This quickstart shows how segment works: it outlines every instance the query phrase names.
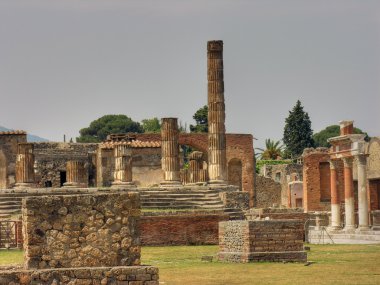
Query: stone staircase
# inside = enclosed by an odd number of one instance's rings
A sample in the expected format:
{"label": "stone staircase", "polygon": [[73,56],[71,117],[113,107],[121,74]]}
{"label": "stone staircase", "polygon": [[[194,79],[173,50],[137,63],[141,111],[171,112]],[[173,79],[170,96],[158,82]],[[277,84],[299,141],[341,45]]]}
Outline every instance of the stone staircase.
{"label": "stone staircase", "polygon": [[0,219],[7,219],[11,218],[12,215],[19,214],[21,213],[21,202],[22,198],[20,197],[0,197]]}
{"label": "stone staircase", "polygon": [[310,226],[308,234],[308,241],[313,244],[332,244],[330,243],[339,244],[380,244],[380,231],[376,230],[371,230],[356,232],[345,232],[344,230],[336,231],[330,231],[326,228],[316,229]]}
{"label": "stone staircase", "polygon": [[141,206],[143,209],[162,210],[168,209],[173,210],[181,210],[185,209],[192,210],[217,211],[223,212],[229,215],[230,219],[244,219],[244,214],[241,209],[225,208],[222,200],[219,195],[219,191],[207,189],[208,190],[190,190],[188,189],[184,190],[174,189],[172,190],[167,189],[163,190],[147,190],[139,191],[140,193]]}

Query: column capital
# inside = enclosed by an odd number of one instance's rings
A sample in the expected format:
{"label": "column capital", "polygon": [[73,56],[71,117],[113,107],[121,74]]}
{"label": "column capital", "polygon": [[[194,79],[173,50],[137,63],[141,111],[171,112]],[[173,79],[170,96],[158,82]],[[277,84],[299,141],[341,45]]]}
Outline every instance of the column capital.
{"label": "column capital", "polygon": [[367,163],[367,159],[368,155],[364,154],[360,154],[355,156],[355,162],[358,164],[356,165],[360,165],[365,166]]}
{"label": "column capital", "polygon": [[344,167],[347,168],[352,168],[353,162],[353,157],[344,157],[342,158],[344,165]]}
{"label": "column capital", "polygon": [[334,159],[336,160],[331,159],[328,161],[330,164],[330,169],[337,169],[337,166],[338,160]]}

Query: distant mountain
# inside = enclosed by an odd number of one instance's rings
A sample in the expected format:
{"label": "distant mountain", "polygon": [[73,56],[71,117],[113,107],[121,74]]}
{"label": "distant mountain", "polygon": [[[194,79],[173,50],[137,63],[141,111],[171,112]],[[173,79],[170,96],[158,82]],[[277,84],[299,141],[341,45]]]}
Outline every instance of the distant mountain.
{"label": "distant mountain", "polygon": [[[34,135],[30,134],[27,134],[27,141],[30,142],[45,142],[50,140]],[[0,126],[0,132],[5,131],[12,131],[12,129],[10,129]]]}

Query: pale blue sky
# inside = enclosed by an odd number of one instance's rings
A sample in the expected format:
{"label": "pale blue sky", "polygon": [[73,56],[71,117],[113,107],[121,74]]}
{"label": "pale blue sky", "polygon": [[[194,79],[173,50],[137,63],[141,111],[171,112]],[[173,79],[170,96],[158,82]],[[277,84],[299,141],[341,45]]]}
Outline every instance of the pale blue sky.
{"label": "pale blue sky", "polygon": [[355,125],[375,136],[380,134],[380,1],[318,0],[274,0],[250,1],[228,0],[200,1],[52,0],[0,0],[0,125],[24,130],[52,140],[62,140],[64,133],[68,138],[77,136],[80,128],[85,127],[93,120],[105,114],[123,113],[138,121],[145,118],[176,116],[184,123],[193,123],[192,114],[207,102],[206,41],[216,39],[224,41],[226,117],[227,131],[233,133],[250,133],[257,137],[256,146],[262,146],[266,138],[281,139],[285,118],[297,99],[301,100],[312,121],[314,132],[344,119],[354,119]]}

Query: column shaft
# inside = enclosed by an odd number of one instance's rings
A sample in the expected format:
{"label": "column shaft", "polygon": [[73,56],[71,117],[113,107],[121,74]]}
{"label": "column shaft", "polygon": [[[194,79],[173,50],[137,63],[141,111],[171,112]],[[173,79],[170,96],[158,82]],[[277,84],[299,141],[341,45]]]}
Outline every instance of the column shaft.
{"label": "column shaft", "polygon": [[330,162],[330,174],[331,196],[331,225],[332,229],[340,229],[341,225],[340,204],[339,194],[337,184],[337,175],[336,162],[332,160]]}
{"label": "column shaft", "polygon": [[348,158],[343,158],[344,166],[344,178],[345,200],[345,230],[353,230],[355,227],[355,218],[354,199],[353,184],[352,163],[352,158],[350,157],[346,157]]}
{"label": "column shaft", "polygon": [[179,153],[179,149],[178,138],[179,134],[178,127],[177,118],[163,118],[161,126],[161,144],[162,160],[161,158],[164,180],[161,184],[162,187],[169,186],[177,186],[177,187],[181,185],[180,178]]}
{"label": "column shaft", "polygon": [[368,204],[367,187],[367,183],[366,162],[367,158],[366,155],[359,155],[355,158],[357,158],[357,163],[358,171],[357,170],[358,177],[358,204],[359,226],[359,230],[365,230],[369,229],[369,219]]}
{"label": "column shaft", "polygon": [[85,169],[84,162],[83,161],[71,160],[72,161],[67,161],[66,166],[66,183],[64,183],[64,187],[87,187],[86,179],[87,177]]}
{"label": "column shaft", "polygon": [[114,152],[115,165],[114,176],[114,180],[111,187],[115,188],[133,187],[135,186],[132,180],[132,149],[128,143],[119,143],[121,144],[115,145]]}
{"label": "column shaft", "polygon": [[225,123],[224,83],[223,64],[223,41],[209,41],[207,46],[208,68],[208,163],[208,168],[210,183],[221,184],[225,184],[227,171],[226,170],[226,146]]}
{"label": "column shaft", "polygon": [[24,188],[33,187],[35,182],[34,165],[34,145],[31,143],[19,143],[18,146],[18,150],[16,160],[16,164],[15,168],[16,172],[15,175],[16,185],[15,183],[16,188]]}

